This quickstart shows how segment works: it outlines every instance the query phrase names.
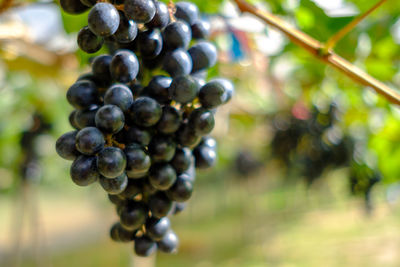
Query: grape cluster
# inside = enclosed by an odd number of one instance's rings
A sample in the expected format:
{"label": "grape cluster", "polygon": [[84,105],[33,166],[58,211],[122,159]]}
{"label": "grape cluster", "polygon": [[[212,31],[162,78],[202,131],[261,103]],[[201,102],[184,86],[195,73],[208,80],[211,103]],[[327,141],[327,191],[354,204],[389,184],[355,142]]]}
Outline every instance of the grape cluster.
{"label": "grape cluster", "polygon": [[310,185],[320,178],[326,170],[341,167],[349,167],[349,172],[348,179],[351,193],[355,195],[362,195],[365,200],[367,211],[371,210],[371,200],[370,196],[372,188],[380,181],[381,177],[380,171],[376,168],[369,166],[364,159],[356,155],[361,153],[357,149],[364,149],[365,145],[350,134],[344,132],[340,124],[341,118],[340,116],[341,112],[337,103],[332,102],[326,111],[322,111],[315,107],[311,111],[308,119],[301,119],[297,118],[291,114],[277,114],[273,120],[273,124],[276,131],[271,143],[271,149],[274,156],[279,159],[289,168],[295,167],[304,178],[308,185]]}
{"label": "grape cluster", "polygon": [[67,100],[75,109],[69,116],[70,124],[76,129],[61,136],[56,143],[56,150],[62,158],[73,161],[70,172],[73,182],[80,186],[86,186],[98,181],[116,207],[119,221],[112,226],[110,233],[112,239],[121,242],[134,241],[134,252],[140,256],[148,256],[157,250],[168,253],[176,251],[178,239],[170,226],[169,215],[178,213],[184,209],[186,201],[191,197],[195,178],[195,168],[203,169],[213,166],[216,160],[216,142],[209,134],[215,126],[214,116],[217,107],[228,102],[233,94],[234,88],[231,82],[222,78],[216,78],[206,82],[206,70],[217,63],[217,48],[207,40],[210,26],[207,21],[201,19],[197,6],[189,2],[179,2],[169,7],[162,2],[150,0],[115,0],[109,3],[92,0],[61,0],[61,5],[65,12],[76,14],[90,9],[88,16],[88,25],[79,32],[77,39],[79,47],[87,53],[98,52],[105,43],[110,53],[97,56],[91,62],[91,72],[80,76],[67,92]]}

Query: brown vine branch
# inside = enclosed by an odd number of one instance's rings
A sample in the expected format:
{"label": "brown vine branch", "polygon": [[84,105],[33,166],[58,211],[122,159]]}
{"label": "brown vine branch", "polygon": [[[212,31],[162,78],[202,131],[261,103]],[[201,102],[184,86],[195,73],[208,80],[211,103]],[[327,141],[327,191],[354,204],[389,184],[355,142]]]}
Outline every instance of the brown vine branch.
{"label": "brown vine branch", "polygon": [[234,0],[241,12],[247,12],[259,18],[269,25],[280,31],[288,37],[292,42],[308,51],[317,58],[339,70],[349,77],[363,85],[373,88],[377,93],[382,95],[389,101],[394,104],[400,105],[400,94],[380,81],[376,79],[338,55],[331,51],[327,54],[321,53],[325,47],[322,43],[288,24],[284,21],[271,13],[261,10],[255,6],[246,2],[245,0]]}
{"label": "brown vine branch", "polygon": [[0,14],[3,13],[7,10],[13,6],[13,2],[15,1],[12,0],[3,0],[0,4]]}
{"label": "brown vine branch", "polygon": [[330,38],[329,39],[326,43],[325,48],[324,46],[325,51],[330,51],[328,50],[333,49],[336,44],[346,35],[353,29],[363,20],[368,16],[374,11],[386,2],[388,0],[380,0],[380,1],[360,16],[356,18]]}

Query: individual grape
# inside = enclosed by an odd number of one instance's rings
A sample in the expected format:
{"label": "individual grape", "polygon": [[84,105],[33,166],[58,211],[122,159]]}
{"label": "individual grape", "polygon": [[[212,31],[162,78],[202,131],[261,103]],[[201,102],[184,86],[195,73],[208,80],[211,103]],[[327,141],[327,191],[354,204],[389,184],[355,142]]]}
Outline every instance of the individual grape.
{"label": "individual grape", "polygon": [[158,131],[159,132],[163,134],[171,134],[177,131],[179,128],[182,120],[181,115],[178,110],[171,106],[167,106],[163,107],[162,115],[156,127]]}
{"label": "individual grape", "polygon": [[153,195],[149,198],[149,203],[148,201],[149,208],[153,217],[157,218],[161,218],[167,216],[172,208],[172,201],[166,196],[164,192],[157,192],[157,193]]}
{"label": "individual grape", "polygon": [[132,42],[136,38],[138,33],[138,29],[136,23],[132,20],[128,19],[123,12],[119,11],[120,22],[117,30],[113,35],[116,41],[124,44]]}
{"label": "individual grape", "polygon": [[111,179],[107,178],[101,176],[99,180],[100,183],[103,189],[109,194],[114,195],[122,193],[126,188],[128,184],[128,179],[125,173],[124,173],[119,176],[115,178]]}
{"label": "individual grape", "polygon": [[214,116],[212,112],[206,109],[202,108],[198,108],[194,110],[193,110],[189,118],[189,124],[197,134],[201,135],[205,135],[211,132],[214,127],[215,123]]}
{"label": "individual grape", "polygon": [[131,83],[130,82],[129,87],[132,93],[135,98],[139,96],[142,92],[144,88],[142,84],[138,83],[134,82],[136,83]]}
{"label": "individual grape", "polygon": [[144,127],[149,127],[155,125],[159,120],[161,118],[162,112],[161,106],[154,99],[147,97],[138,97],[131,107],[129,114],[131,119],[136,125]]}
{"label": "individual grape", "polygon": [[141,191],[140,184],[137,183],[137,180],[132,179],[128,178],[128,182],[127,186],[123,192],[119,194],[119,197],[121,197],[125,199],[132,199],[138,195]]}
{"label": "individual grape", "polygon": [[192,102],[196,97],[199,89],[199,85],[195,79],[189,75],[182,75],[184,76],[179,76],[173,79],[173,80],[169,89],[169,93],[172,99],[179,103],[185,104],[186,103]]}
{"label": "individual grape", "polygon": [[75,116],[77,112],[77,110],[73,110],[70,114],[68,120],[69,118],[69,122],[72,127],[77,130],[81,129],[80,128],[77,124],[75,120]]}
{"label": "individual grape", "polygon": [[196,72],[200,70],[205,70],[203,69],[209,68],[215,65],[217,61],[217,50],[215,46],[209,42],[201,41],[191,47],[188,51],[192,59],[193,64],[192,71],[192,72]]}
{"label": "individual grape", "polygon": [[163,46],[163,39],[161,34],[159,30],[155,29],[153,30],[148,30],[140,33],[138,37],[138,41],[139,49],[141,56],[145,59],[152,59],[156,57],[161,53]]}
{"label": "individual grape", "polygon": [[190,2],[183,1],[181,2],[176,3],[176,10],[175,14],[174,14],[176,18],[181,19],[185,21],[190,25],[192,25],[197,21],[199,16],[199,12],[198,7],[194,4]]}
{"label": "individual grape", "polygon": [[144,196],[149,196],[154,194],[158,191],[149,181],[148,177],[140,179],[141,191]]}
{"label": "individual grape", "polygon": [[161,104],[166,104],[170,103],[171,99],[170,99],[168,90],[171,84],[172,80],[170,77],[159,75],[157,75],[152,78],[148,85],[145,89],[145,94],[154,99]]}
{"label": "individual grape", "polygon": [[87,80],[83,80],[75,83],[68,89],[67,94],[67,99],[69,103],[77,109],[86,109],[91,106],[91,105],[96,104],[99,102],[99,98],[98,91],[96,85],[92,82]]}
{"label": "individual grape", "polygon": [[75,144],[75,140],[77,133],[77,131],[72,131],[64,134],[59,138],[58,139],[56,143],[56,151],[60,157],[61,157],[68,160],[75,160],[78,155],[79,157],[79,153],[76,148]]}
{"label": "individual grape", "polygon": [[157,244],[150,238],[146,236],[142,236],[140,237],[136,237],[135,239],[134,246],[134,250],[137,256],[147,257],[154,253],[157,249]]}
{"label": "individual grape", "polygon": [[70,170],[70,175],[74,183],[80,186],[86,186],[96,182],[99,177],[99,174],[97,170],[96,163],[96,157],[90,156],[80,155],[82,156],[77,157],[72,164]]}
{"label": "individual grape", "polygon": [[192,60],[190,56],[185,50],[181,49],[177,49],[168,53],[167,53],[163,60],[163,70],[164,70],[172,77],[173,77],[190,74],[193,65]]}
{"label": "individual grape", "polygon": [[226,88],[227,88],[227,83],[223,82],[223,80],[221,79],[214,79],[207,83],[202,87],[201,88],[199,94],[199,98],[200,102],[204,108],[208,108],[210,109],[215,108],[222,104],[226,103],[229,99],[229,94]]}
{"label": "individual grape", "polygon": [[153,164],[150,170],[149,179],[149,180],[151,184],[152,185],[159,190],[166,190],[171,187],[174,183],[177,177],[176,172],[173,167],[169,164],[165,163],[156,163],[158,164]]}
{"label": "individual grape", "polygon": [[118,242],[129,242],[134,240],[136,233],[136,231],[130,231],[126,229],[118,222],[113,225],[110,230],[110,236],[113,241]]}
{"label": "individual grape", "polygon": [[201,20],[199,19],[191,26],[192,36],[193,39],[204,39],[208,38],[210,34],[210,30],[211,26],[209,22],[205,20]]}
{"label": "individual grape", "polygon": [[203,169],[209,168],[215,165],[216,161],[216,154],[215,150],[205,146],[199,146],[194,149],[193,154],[195,158],[195,162],[196,168]]}
{"label": "individual grape", "polygon": [[139,229],[146,221],[148,213],[148,209],[147,208],[143,203],[139,202],[129,202],[127,205],[123,206],[120,213],[120,217],[121,225],[125,228],[132,231],[133,230]]}
{"label": "individual grape", "polygon": [[106,92],[104,96],[104,104],[107,105],[114,105],[119,107],[123,112],[127,112],[134,101],[133,96],[131,91],[127,86],[120,84],[116,84],[109,88]]}
{"label": "individual grape", "polygon": [[126,157],[123,151],[116,147],[107,147],[101,150],[97,156],[97,166],[100,173],[107,178],[115,178],[119,176],[124,172],[127,162]]}
{"label": "individual grape", "polygon": [[95,126],[95,115],[98,109],[98,105],[94,105],[84,110],[77,110],[74,115],[74,121],[78,128],[78,129],[82,129],[86,127]]}
{"label": "individual grape", "polygon": [[206,137],[203,137],[199,145],[199,146],[203,146],[211,148],[211,149],[216,150],[217,148],[217,143],[215,139],[209,136],[204,136]]}
{"label": "individual grape", "polygon": [[188,203],[182,202],[178,202],[174,204],[173,214],[176,215],[180,213],[186,208],[187,204]]}
{"label": "individual grape", "polygon": [[176,147],[176,145],[174,141],[171,137],[160,135],[156,135],[158,136],[153,137],[148,147],[149,152],[153,162],[167,162],[171,160],[174,156]]}
{"label": "individual grape", "polygon": [[165,234],[165,236],[158,242],[157,243],[159,252],[160,251],[166,253],[175,253],[179,244],[179,240],[176,234],[171,230]]}
{"label": "individual grape", "polygon": [[193,147],[197,145],[200,141],[200,136],[195,132],[193,128],[192,128],[186,123],[184,124],[182,124],[178,131],[176,133],[176,139],[178,144],[184,147]]}
{"label": "individual grape", "polygon": [[151,29],[155,28],[159,28],[161,30],[165,28],[168,24],[170,19],[169,13],[167,5],[159,1],[155,1],[156,12],[152,20],[149,22],[145,24],[147,28]]}
{"label": "individual grape", "polygon": [[147,220],[145,225],[146,233],[152,240],[157,240],[155,241],[161,240],[166,233],[167,233],[170,228],[170,220],[166,217],[164,217],[160,219],[156,218],[150,218]]}
{"label": "individual grape", "polygon": [[164,30],[163,35],[164,44],[168,49],[172,49],[181,48],[185,49],[188,47],[191,40],[191,31],[190,27],[186,22],[178,20],[169,24]]}
{"label": "individual grape", "polygon": [[95,57],[93,61],[92,62],[92,69],[93,75],[97,81],[96,85],[97,84],[102,87],[107,87],[111,84],[112,80],[110,70],[110,66],[112,58],[110,55],[100,55],[96,57]]}
{"label": "individual grape", "polygon": [[136,144],[129,144],[125,149],[124,151],[127,159],[127,162],[126,171],[129,178],[140,178],[145,176],[150,168],[151,164],[151,161],[150,157],[147,153],[140,145]]}
{"label": "individual grape", "polygon": [[143,146],[147,146],[150,142],[152,137],[152,133],[148,130],[140,128],[136,126],[132,126],[126,131],[125,136],[125,142],[128,143],[137,143]]}
{"label": "individual grape", "polygon": [[60,0],[60,5],[63,10],[67,13],[72,14],[80,14],[84,12],[89,8],[83,4],[82,4],[80,0]]}
{"label": "individual grape", "polygon": [[88,26],[91,31],[98,36],[105,37],[113,35],[117,30],[119,25],[120,19],[117,9],[113,5],[108,3],[101,2],[95,4],[89,13],[88,18]]}
{"label": "individual grape", "polygon": [[[108,194],[108,197],[110,201],[111,202],[116,205],[123,205],[121,204],[125,203],[125,198],[121,195],[114,195]],[[129,179],[128,181],[128,187],[129,185]],[[125,190],[127,190],[126,188]]]}
{"label": "individual grape", "polygon": [[174,156],[170,163],[174,168],[176,172],[180,174],[188,170],[193,161],[193,157],[190,149],[184,147],[182,148],[177,148]]}
{"label": "individual grape", "polygon": [[142,69],[153,70],[159,69],[162,65],[166,54],[166,49],[163,49],[159,55],[154,58],[146,58],[142,59]]}
{"label": "individual grape", "polygon": [[84,26],[79,32],[77,38],[77,42],[80,49],[89,54],[94,53],[100,50],[104,42],[104,40],[100,37],[96,36],[89,28],[90,27]]}
{"label": "individual grape", "polygon": [[123,113],[121,109],[118,107],[114,105],[105,105],[98,110],[95,116],[95,119],[96,127],[105,133],[109,133],[111,134],[119,132],[123,127],[125,122],[125,118]]}
{"label": "individual grape", "polygon": [[193,191],[193,184],[187,174],[182,174],[177,177],[177,178],[175,182],[166,192],[167,196],[172,200],[178,202],[184,202],[190,199],[191,196]]}
{"label": "individual grape", "polygon": [[105,142],[104,138],[102,134],[97,128],[93,127],[86,127],[79,131],[76,136],[76,146],[77,150],[83,154],[88,155],[93,155],[99,152],[103,149]]}
{"label": "individual grape", "polygon": [[156,7],[153,1],[151,0],[125,0],[124,3],[124,11],[127,17],[133,20],[138,23],[146,23],[151,21],[155,15],[156,13]]}
{"label": "individual grape", "polygon": [[139,71],[139,65],[138,60],[134,53],[128,50],[119,50],[113,57],[111,62],[110,67],[111,74],[114,80],[118,82],[125,83],[129,83],[135,79]]}

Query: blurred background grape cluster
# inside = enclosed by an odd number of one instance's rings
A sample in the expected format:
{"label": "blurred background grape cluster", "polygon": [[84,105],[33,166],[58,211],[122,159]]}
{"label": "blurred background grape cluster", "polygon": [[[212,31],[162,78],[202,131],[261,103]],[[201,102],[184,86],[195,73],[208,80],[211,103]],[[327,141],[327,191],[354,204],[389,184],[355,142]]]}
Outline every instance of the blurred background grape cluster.
{"label": "blurred background grape cluster", "polygon": [[[212,26],[212,38],[220,52],[219,64],[209,71],[209,77],[223,76],[235,81],[237,93],[232,102],[217,113],[216,128],[213,135],[219,142],[217,167],[199,174],[194,195],[185,212],[172,219],[181,241],[178,255],[157,255],[156,266],[400,266],[400,260],[400,182],[400,110],[372,91],[359,85],[308,55],[305,51],[291,43],[281,34],[248,14],[239,14],[233,2],[218,0],[194,0],[201,10],[207,13]],[[87,67],[89,56],[77,49],[76,34],[85,25],[87,14],[72,16],[61,12],[57,2],[39,1],[28,2],[15,0],[12,7],[0,15],[0,266],[130,266],[132,247],[112,243],[106,233],[115,219],[113,209],[98,185],[87,188],[76,188],[69,178],[69,164],[56,155],[54,145],[58,135],[71,129],[67,118],[72,109],[65,99],[66,90]],[[335,51],[385,83],[400,88],[400,4],[391,0],[364,21],[337,45]],[[281,0],[259,1],[250,1],[275,14],[321,41],[325,41],[355,17],[368,9],[373,3],[367,0]]]}

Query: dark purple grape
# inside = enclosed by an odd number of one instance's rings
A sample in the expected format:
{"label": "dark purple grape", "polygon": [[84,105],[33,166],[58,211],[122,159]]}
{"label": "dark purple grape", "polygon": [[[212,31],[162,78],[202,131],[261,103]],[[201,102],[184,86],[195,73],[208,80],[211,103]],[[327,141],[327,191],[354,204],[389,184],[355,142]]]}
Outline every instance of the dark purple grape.
{"label": "dark purple grape", "polygon": [[192,102],[196,97],[199,90],[199,85],[195,79],[189,75],[182,75],[184,76],[179,76],[173,79],[173,80],[169,89],[169,93],[172,99],[179,103],[185,104],[186,103]]}
{"label": "dark purple grape", "polygon": [[78,129],[82,129],[86,127],[95,126],[95,115],[98,109],[98,106],[94,105],[84,110],[77,110],[74,115],[74,121]]}
{"label": "dark purple grape", "polygon": [[81,80],[83,81],[78,81],[71,86],[67,92],[67,99],[69,103],[77,109],[86,109],[90,107],[91,105],[99,103],[99,98],[98,91],[96,85],[92,82],[88,80]]}
{"label": "dark purple grape", "polygon": [[170,52],[166,54],[163,60],[163,70],[164,70],[172,77],[173,77],[190,74],[193,66],[192,60],[189,54],[183,49],[177,49],[175,50]]}
{"label": "dark purple grape", "polygon": [[206,169],[211,167],[215,165],[216,161],[216,151],[211,148],[204,146],[199,146],[194,149],[193,154],[195,158],[195,162],[196,168],[202,169]]}
{"label": "dark purple grape", "polygon": [[201,20],[199,19],[191,26],[192,34],[192,38],[195,39],[204,39],[208,38],[210,34],[210,30],[211,26],[209,22],[205,20]]}
{"label": "dark purple grape", "polygon": [[81,129],[80,128],[76,122],[75,120],[75,116],[77,112],[77,110],[73,110],[70,114],[68,120],[69,118],[69,122],[72,127],[77,130]]}
{"label": "dark purple grape", "polygon": [[96,157],[92,156],[88,156],[82,155],[78,157],[77,157],[72,164],[70,170],[70,175],[74,183],[80,186],[86,186],[96,182],[99,177],[99,174],[97,170],[96,163]]}
{"label": "dark purple grape", "polygon": [[187,204],[188,203],[182,202],[178,202],[174,204],[173,215],[176,215],[180,213],[186,208]]}
{"label": "dark purple grape", "polygon": [[95,81],[96,79],[96,84],[101,87],[108,87],[112,82],[112,80],[110,70],[110,66],[112,58],[110,55],[100,55],[96,57],[95,57],[93,61],[92,62],[92,70]]}
{"label": "dark purple grape", "polygon": [[148,85],[145,89],[145,94],[154,99],[161,104],[166,104],[170,103],[171,100],[169,96],[169,92],[168,91],[171,84],[172,80],[170,77],[159,75],[157,75],[152,78]]}
{"label": "dark purple grape", "polygon": [[149,180],[151,184],[152,185],[159,190],[166,190],[170,188],[174,183],[177,177],[176,173],[174,169],[170,164],[164,163],[156,163],[158,164],[153,164],[150,170],[149,179]]}
{"label": "dark purple grape", "polygon": [[181,19],[185,21],[190,25],[192,25],[198,20],[199,16],[199,12],[198,8],[195,4],[190,2],[183,1],[181,2],[176,3],[176,9],[175,16],[176,18]]}
{"label": "dark purple grape", "polygon": [[197,145],[200,141],[201,140],[199,135],[195,132],[193,128],[192,128],[186,123],[184,124],[182,124],[178,131],[176,133],[176,139],[178,144],[184,147],[193,147]]}
{"label": "dark purple grape", "polygon": [[193,158],[192,153],[190,149],[183,147],[185,148],[177,148],[174,156],[170,163],[174,168],[176,172],[180,174],[188,170],[193,161]]}
{"label": "dark purple grape", "polygon": [[168,231],[170,228],[170,220],[166,217],[164,217],[160,219],[156,218],[150,218],[147,220],[145,225],[146,233],[150,238],[156,241],[157,241],[161,240]]}
{"label": "dark purple grape", "polygon": [[104,105],[109,105],[107,104],[118,106],[123,112],[127,112],[132,104],[134,102],[132,93],[130,89],[126,86],[121,84],[116,84],[109,88],[106,92],[104,96]]}
{"label": "dark purple grape", "polygon": [[97,128],[93,127],[86,127],[79,131],[76,136],[76,146],[77,150],[83,154],[88,155],[93,155],[101,151],[105,145],[105,141],[103,135]]}
{"label": "dark purple grape", "polygon": [[138,23],[146,23],[151,21],[155,15],[156,11],[155,3],[151,0],[125,0],[124,3],[124,11],[127,17],[133,20]]}
{"label": "dark purple grape", "polygon": [[155,29],[153,30],[148,30],[140,33],[138,37],[138,41],[139,49],[141,56],[145,59],[152,59],[158,56],[161,52],[163,48],[163,39],[161,34],[159,30]]}
{"label": "dark purple grape", "polygon": [[148,28],[150,29],[157,28],[161,30],[165,28],[168,24],[170,19],[169,12],[167,5],[159,1],[155,1],[156,12],[152,20],[144,25]]}
{"label": "dark purple grape", "polygon": [[136,125],[144,127],[149,127],[155,125],[159,120],[161,118],[162,112],[161,106],[157,102],[157,101],[151,98],[147,97],[138,97],[131,107],[129,114],[131,119]]}
{"label": "dark purple grape", "polygon": [[99,36],[104,37],[110,36],[114,34],[117,30],[119,25],[120,20],[119,15],[117,9],[113,5],[108,3],[101,2],[94,5],[89,13],[88,18],[88,26],[93,33]]}
{"label": "dark purple grape", "polygon": [[100,50],[104,42],[102,38],[97,36],[93,33],[90,30],[87,26],[84,26],[79,32],[77,38],[77,42],[80,49],[89,54],[94,53]]}
{"label": "dark purple grape", "polygon": [[140,185],[136,180],[128,178],[128,183],[126,188],[125,189],[122,193],[118,195],[120,198],[127,199],[132,199],[142,192],[141,191]]}
{"label": "dark purple grape", "polygon": [[113,56],[111,61],[110,68],[111,74],[114,80],[118,82],[124,83],[128,83],[132,81],[136,78],[139,71],[139,63],[137,58],[135,54],[128,50],[120,50]]}
{"label": "dark purple grape", "polygon": [[164,45],[169,49],[173,49],[180,48],[187,49],[191,40],[191,31],[190,27],[186,22],[182,21],[177,21],[170,23],[164,30],[163,35]]}
{"label": "dark purple grape", "polygon": [[153,217],[157,218],[161,218],[167,216],[172,208],[172,201],[168,198],[164,192],[157,192],[157,193],[153,195],[149,198],[149,203],[148,201],[149,208]]}
{"label": "dark purple grape", "polygon": [[61,157],[67,160],[75,160],[78,155],[81,154],[77,151],[75,143],[76,137],[78,131],[72,131],[64,134],[60,137],[58,139],[56,143],[56,151],[60,157]]}
{"label": "dark purple grape", "polygon": [[124,152],[120,149],[116,147],[107,147],[101,150],[97,156],[97,166],[99,173],[107,178],[115,178],[123,174],[127,163],[126,157]]}
{"label": "dark purple grape", "polygon": [[88,7],[93,7],[97,2],[97,0],[80,0],[82,3],[83,4]]}
{"label": "dark purple grape", "polygon": [[157,243],[159,252],[160,251],[166,253],[175,253],[177,250],[178,245],[179,247],[179,240],[176,234],[171,230],[165,234],[165,236],[158,242]]}
{"label": "dark purple grape", "polygon": [[214,116],[212,112],[206,109],[202,108],[198,108],[194,110],[193,110],[189,118],[189,124],[198,135],[205,135],[210,133],[214,127],[215,123]]}
{"label": "dark purple grape", "polygon": [[118,222],[113,225],[110,230],[110,236],[113,241],[118,242],[129,242],[134,240],[136,233],[136,231],[130,231],[126,229]]}
{"label": "dark purple grape", "polygon": [[187,174],[182,174],[177,177],[177,178],[175,182],[166,192],[167,196],[172,200],[178,202],[184,202],[190,199],[191,196],[193,191],[193,184]]}
{"label": "dark purple grape", "polygon": [[118,107],[114,105],[105,105],[98,110],[95,116],[95,119],[96,127],[102,131],[102,132],[111,134],[119,132],[123,127],[125,122],[125,118],[123,113],[121,109]]}
{"label": "dark purple grape", "polygon": [[120,21],[119,26],[117,30],[113,35],[115,39],[117,42],[125,44],[130,43],[135,40],[136,37],[138,33],[138,29],[136,23],[132,20],[128,19],[123,12],[119,11]]}
{"label": "dark purple grape", "polygon": [[143,257],[147,257],[156,252],[157,248],[157,244],[150,238],[146,236],[142,236],[140,237],[136,237],[134,243],[134,250],[136,254],[137,255]]}
{"label": "dark purple grape", "polygon": [[146,221],[148,214],[148,210],[144,204],[139,202],[129,202],[128,204],[122,207],[120,214],[121,225],[125,228],[129,230],[135,230],[140,228]]}
{"label": "dark purple grape", "polygon": [[192,71],[193,72],[195,72],[209,68],[215,65],[217,61],[217,50],[215,46],[211,43],[209,42],[201,41],[191,47],[188,51],[192,59],[193,64]]}
{"label": "dark purple grape", "polygon": [[205,84],[200,90],[199,94],[199,98],[200,102],[204,108],[206,108],[210,109],[215,108],[222,104],[226,103],[230,99],[230,95],[231,95],[227,89],[226,89],[229,82],[226,82],[226,80],[220,79],[214,79]]}
{"label": "dark purple grape", "polygon": [[163,112],[161,118],[157,124],[156,129],[157,127],[157,131],[163,134],[171,134],[175,132],[179,129],[182,119],[181,115],[178,110],[171,106],[167,106],[163,107]]}
{"label": "dark purple grape", "polygon": [[126,171],[129,178],[140,178],[145,176],[150,168],[151,164],[151,160],[148,154],[147,153],[140,145],[136,144],[129,144],[125,149],[124,151],[127,159],[127,162]]}
{"label": "dark purple grape", "polygon": [[108,194],[115,195],[122,193],[126,188],[128,184],[128,179],[125,173],[124,173],[119,176],[115,178],[110,179],[110,178],[103,177],[101,176],[99,180],[100,183],[102,187]]}
{"label": "dark purple grape", "polygon": [[153,162],[166,162],[170,161],[173,157],[175,153],[176,145],[174,141],[171,137],[167,136],[159,135],[155,135],[157,136],[153,137],[148,147],[149,152]]}
{"label": "dark purple grape", "polygon": [[152,137],[152,133],[149,131],[145,129],[142,129],[136,126],[132,126],[126,131],[125,136],[125,142],[129,144],[130,143],[137,143],[143,146],[147,146],[150,142]]}

